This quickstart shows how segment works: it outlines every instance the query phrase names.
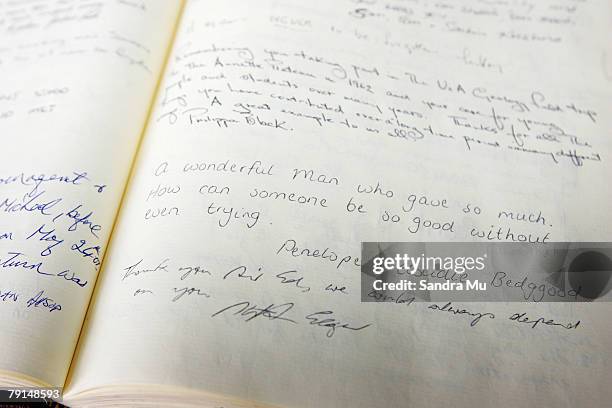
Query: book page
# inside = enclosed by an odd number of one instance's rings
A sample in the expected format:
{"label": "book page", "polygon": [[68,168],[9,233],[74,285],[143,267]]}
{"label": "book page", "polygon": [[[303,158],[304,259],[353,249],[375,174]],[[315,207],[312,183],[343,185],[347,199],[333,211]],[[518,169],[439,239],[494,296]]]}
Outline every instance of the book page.
{"label": "book page", "polygon": [[[609,304],[457,303],[466,313],[455,314],[419,302],[362,303],[360,299],[361,241],[589,241],[610,239],[611,116],[610,41],[611,7],[609,1],[440,2],[414,1],[201,1],[189,1],[109,253],[68,390],[69,400],[88,390],[138,383],[200,390],[241,400],[289,407],[456,406],[493,405],[602,406],[610,401]],[[526,324],[510,317],[522,312],[532,320],[552,320],[560,324]]]}
{"label": "book page", "polygon": [[0,319],[0,373],[4,383],[10,375],[57,386],[63,385],[114,221],[177,18],[180,2],[160,0],[145,1],[34,0],[26,2],[0,1],[0,135],[3,141],[0,168]]}

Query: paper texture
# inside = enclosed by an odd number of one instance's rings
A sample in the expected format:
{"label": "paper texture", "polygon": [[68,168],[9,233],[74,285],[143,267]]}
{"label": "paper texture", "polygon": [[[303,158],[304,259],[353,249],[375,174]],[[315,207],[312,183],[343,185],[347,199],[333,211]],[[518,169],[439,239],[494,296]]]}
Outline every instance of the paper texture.
{"label": "paper texture", "polygon": [[[362,304],[359,300],[359,245],[361,241],[537,240],[541,242],[609,239],[610,114],[611,85],[608,62],[611,7],[609,2],[438,2],[374,1],[270,1],[189,1],[117,227],[67,395],[98,387],[134,383],[173,385],[273,404],[300,407],[349,406],[458,406],[491,405],[604,406],[610,399],[610,322],[603,305],[460,304],[469,314],[452,314],[421,304]],[[516,313],[580,325],[575,329],[521,324],[509,318]],[[527,222],[508,214],[540,214],[545,221]],[[446,208],[431,204],[446,199]]]}
{"label": "paper texture", "polygon": [[0,370],[22,373],[54,386],[63,385],[128,175],[176,18],[179,2],[162,0],[142,2],[56,1],[0,2],[0,135],[3,140],[0,180],[0,314],[3,329],[0,334]]}

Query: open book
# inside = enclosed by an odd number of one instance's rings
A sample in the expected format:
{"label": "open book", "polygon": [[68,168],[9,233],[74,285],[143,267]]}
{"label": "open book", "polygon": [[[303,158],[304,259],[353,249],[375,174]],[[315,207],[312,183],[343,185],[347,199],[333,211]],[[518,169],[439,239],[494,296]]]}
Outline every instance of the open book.
{"label": "open book", "polygon": [[[158,404],[162,405],[327,407],[420,406],[607,406],[612,398],[610,307],[606,304],[467,303],[458,306],[466,313],[446,313],[425,303],[361,303],[360,295],[361,241],[607,241],[611,239],[612,69],[612,4],[607,0],[446,1],[404,0],[272,1],[172,0],[8,0],[0,1],[0,295],[0,386],[63,386],[64,403],[73,406]],[[537,323],[525,324],[509,317],[522,312]],[[537,324],[540,318],[569,325]]]}

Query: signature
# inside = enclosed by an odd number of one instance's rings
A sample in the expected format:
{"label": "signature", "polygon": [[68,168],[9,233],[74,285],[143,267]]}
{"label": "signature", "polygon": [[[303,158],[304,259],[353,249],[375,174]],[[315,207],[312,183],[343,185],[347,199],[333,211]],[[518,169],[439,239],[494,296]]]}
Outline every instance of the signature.
{"label": "signature", "polygon": [[231,312],[233,316],[238,316],[244,319],[245,322],[249,322],[260,317],[266,318],[269,320],[278,320],[290,322],[296,324],[296,321],[285,316],[295,305],[291,302],[278,305],[272,304],[265,307],[260,307],[247,301],[243,301],[223,308],[211,315],[212,318],[227,312]]}
{"label": "signature", "polygon": [[362,330],[372,325],[371,323],[360,326],[352,326],[347,323],[343,323],[339,321],[332,317],[334,311],[322,311],[310,314],[305,317],[309,321],[311,325],[315,325],[319,327],[327,328],[326,337],[331,338],[335,333],[336,329],[346,329],[356,331]]}

